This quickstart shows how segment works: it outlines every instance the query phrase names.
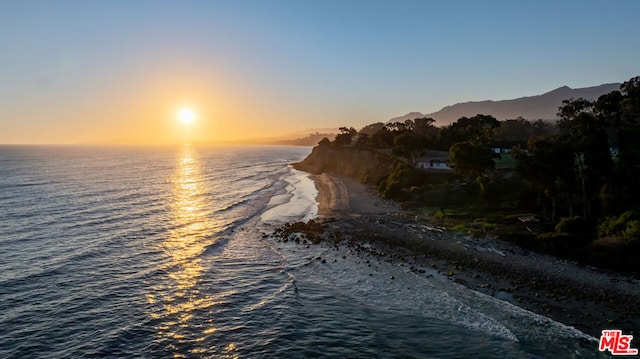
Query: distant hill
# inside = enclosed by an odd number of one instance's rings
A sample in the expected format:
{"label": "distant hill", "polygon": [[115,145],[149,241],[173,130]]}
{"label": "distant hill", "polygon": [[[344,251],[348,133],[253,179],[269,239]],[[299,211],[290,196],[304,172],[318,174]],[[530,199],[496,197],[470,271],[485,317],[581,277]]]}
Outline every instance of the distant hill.
{"label": "distant hill", "polygon": [[315,146],[324,138],[328,139],[333,140],[338,132],[337,130],[332,132],[326,133],[315,132],[317,133],[311,133],[304,137],[300,137],[293,139],[281,139],[273,141],[272,144],[282,145],[303,146]]}
{"label": "distant hill", "polygon": [[393,123],[400,122],[404,123],[407,120],[414,120],[417,118],[422,118],[426,116],[420,112],[410,112],[405,115],[392,118],[386,123]]}
{"label": "distant hill", "polygon": [[315,146],[325,137],[331,140],[340,132],[338,128],[317,128],[313,129],[309,129],[291,133],[275,137],[266,137],[243,139],[224,142],[227,144],[260,145],[281,145],[304,146]]}
{"label": "distant hill", "polygon": [[436,112],[424,115],[418,112],[414,112],[390,120],[389,122],[403,122],[407,119],[413,119],[421,117],[430,117],[435,119],[438,126],[447,125],[456,121],[461,117],[470,117],[479,114],[491,115],[499,120],[514,119],[520,116],[529,120],[552,120],[557,119],[557,112],[563,100],[574,98],[596,99],[600,96],[620,88],[620,83],[612,83],[592,87],[573,89],[567,86],[561,87],[541,95],[525,97],[515,99],[495,101],[490,100],[465,102],[447,106]]}

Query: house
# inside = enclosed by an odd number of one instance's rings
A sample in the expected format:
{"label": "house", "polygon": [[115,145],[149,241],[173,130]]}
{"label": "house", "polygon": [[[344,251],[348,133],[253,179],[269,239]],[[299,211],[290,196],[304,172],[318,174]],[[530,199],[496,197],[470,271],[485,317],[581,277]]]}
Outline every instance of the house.
{"label": "house", "polygon": [[452,170],[448,163],[448,159],[449,153],[445,151],[426,150],[423,156],[417,160],[416,164],[416,168],[421,169],[444,170]]}
{"label": "house", "polygon": [[508,154],[512,152],[512,149],[510,148],[502,148],[496,147],[491,150],[496,154]]}

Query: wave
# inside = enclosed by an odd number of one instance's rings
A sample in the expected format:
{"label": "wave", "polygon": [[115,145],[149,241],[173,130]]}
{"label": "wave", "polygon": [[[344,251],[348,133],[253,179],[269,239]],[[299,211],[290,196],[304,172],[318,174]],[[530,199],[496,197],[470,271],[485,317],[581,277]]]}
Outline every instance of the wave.
{"label": "wave", "polygon": [[226,171],[221,174],[211,174],[205,178],[206,180],[225,181],[232,180],[235,182],[240,182],[257,179],[262,179],[272,177],[273,175],[277,175],[282,172],[282,168],[275,168],[263,164],[261,165],[247,166]]}
{"label": "wave", "polygon": [[[19,189],[31,187],[35,187],[48,186],[58,183],[59,182],[47,181],[37,181],[33,182],[13,183],[0,183],[0,190],[7,191],[9,191],[13,189]],[[7,193],[10,194],[12,193]]]}
{"label": "wave", "polygon": [[227,246],[228,244],[231,239],[232,238],[228,236],[224,236],[219,238],[213,243],[208,245],[207,245],[205,249],[202,253],[201,255],[210,256],[216,256],[222,253]]}
{"label": "wave", "polygon": [[[412,315],[417,320],[442,322],[478,333],[482,337],[497,338],[506,351],[529,357],[534,353],[548,353],[548,350],[592,357],[597,344],[596,339],[578,330],[482,293],[470,290],[462,285],[452,282],[445,276],[440,276],[426,268],[426,274],[421,274],[406,267],[400,262],[342,246],[335,247],[325,244],[305,246],[289,242],[276,242],[270,239],[273,250],[283,256],[280,264],[282,271],[291,277],[292,284],[297,290],[294,295],[301,303],[324,300],[313,296],[336,295],[336,306],[350,305],[377,313],[381,308],[397,315]],[[459,338],[461,331],[452,338]]]}
{"label": "wave", "polygon": [[308,175],[288,167],[289,172],[280,179],[286,184],[286,198],[284,195],[280,201],[273,202],[265,212],[261,214],[261,221],[263,225],[278,224],[293,221],[305,221],[314,218],[317,214],[317,203],[315,199],[317,192],[315,185]]}

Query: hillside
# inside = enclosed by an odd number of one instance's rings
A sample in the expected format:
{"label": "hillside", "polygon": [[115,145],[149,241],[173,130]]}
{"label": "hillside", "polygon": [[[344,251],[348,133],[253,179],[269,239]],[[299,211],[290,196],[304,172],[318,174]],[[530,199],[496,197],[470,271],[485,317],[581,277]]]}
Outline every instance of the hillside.
{"label": "hillside", "polygon": [[430,117],[436,119],[436,124],[440,126],[449,124],[464,116],[469,117],[479,114],[484,114],[493,116],[499,120],[512,119],[519,117],[531,120],[541,119],[546,120],[553,120],[557,118],[557,112],[563,100],[574,98],[596,99],[602,95],[619,89],[620,83],[612,83],[591,87],[574,89],[564,86],[540,95],[524,97],[514,99],[494,101],[490,100],[465,102],[447,106],[436,112],[422,115],[416,111],[390,120],[389,122],[402,122],[406,119],[414,119],[420,117]]}

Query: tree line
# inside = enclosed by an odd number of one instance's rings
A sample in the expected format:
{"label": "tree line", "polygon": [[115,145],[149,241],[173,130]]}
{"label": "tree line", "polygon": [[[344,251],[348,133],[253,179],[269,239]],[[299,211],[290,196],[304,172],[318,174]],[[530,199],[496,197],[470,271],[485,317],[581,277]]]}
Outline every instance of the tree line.
{"label": "tree line", "polygon": [[[333,142],[324,138],[318,145],[389,151],[399,159],[396,171],[378,186],[381,192],[390,198],[406,198],[408,188],[422,187],[426,189],[444,185],[432,178],[437,174],[416,170],[416,163],[427,150],[449,151],[449,166],[455,171],[455,177],[450,176],[444,181],[452,186],[464,184],[476,188],[479,205],[536,208],[546,220],[557,223],[564,217],[583,224],[576,227],[594,237],[614,237],[629,243],[638,241],[640,237],[640,198],[637,194],[640,184],[640,77],[634,77],[622,84],[619,90],[604,95],[595,100],[577,99],[565,99],[559,109],[557,122],[527,120],[522,118],[500,121],[489,115],[478,114],[472,117],[463,117],[445,127],[436,127],[433,118],[422,118],[394,123],[374,123],[357,131],[353,128],[342,127]],[[507,149],[515,164],[512,168],[497,170],[496,163],[501,155],[494,148]]]}

